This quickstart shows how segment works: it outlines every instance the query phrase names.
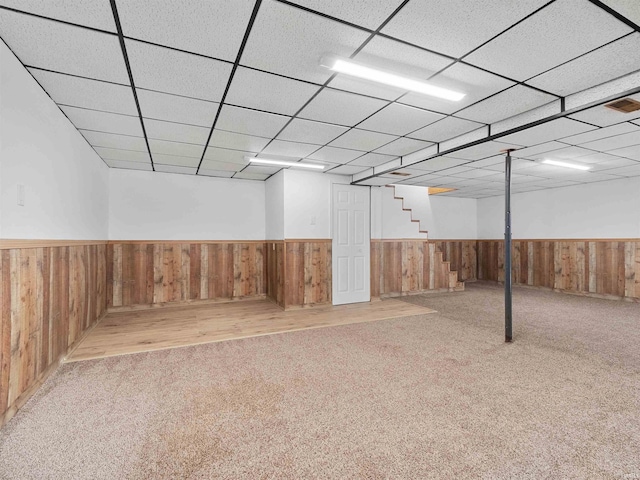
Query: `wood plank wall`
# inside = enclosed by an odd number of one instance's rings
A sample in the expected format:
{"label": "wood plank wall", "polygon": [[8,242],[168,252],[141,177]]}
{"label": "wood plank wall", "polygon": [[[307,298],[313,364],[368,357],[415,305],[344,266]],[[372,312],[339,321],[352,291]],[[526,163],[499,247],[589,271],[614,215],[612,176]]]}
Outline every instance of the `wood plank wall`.
{"label": "wood plank wall", "polygon": [[285,240],[285,247],[286,252],[285,261],[284,308],[332,303],[332,239],[315,239],[313,240]]}
{"label": "wood plank wall", "polygon": [[449,262],[443,260],[443,253],[438,251],[435,243],[424,240],[371,240],[371,297],[381,297],[406,294],[432,290],[450,290],[463,287],[458,284],[457,273],[451,270]]}
{"label": "wood plank wall", "polygon": [[444,260],[450,262],[450,268],[458,273],[458,278],[460,281],[477,280],[477,240],[431,240],[435,244],[437,250],[442,252]]}
{"label": "wood plank wall", "polygon": [[234,299],[265,295],[267,286],[267,272],[265,260],[265,242],[109,242],[107,249],[107,290],[108,308],[123,307],[209,300]]}
{"label": "wood plank wall", "polygon": [[0,250],[0,425],[9,419],[89,328],[96,324],[106,310],[106,242],[99,244],[75,244],[67,246],[40,246],[32,248],[5,248]]}
{"label": "wood plank wall", "polygon": [[268,241],[265,245],[265,259],[267,276],[266,285],[266,296],[273,302],[285,309],[285,271],[284,267],[285,255],[285,243],[282,241]]}
{"label": "wood plank wall", "polygon": [[[513,240],[512,259],[512,275],[514,284],[519,284],[551,288],[556,290],[577,293],[583,293],[634,299],[640,299],[640,240],[635,239],[627,240]],[[504,281],[504,242],[500,240],[478,240],[478,279],[500,281]]]}

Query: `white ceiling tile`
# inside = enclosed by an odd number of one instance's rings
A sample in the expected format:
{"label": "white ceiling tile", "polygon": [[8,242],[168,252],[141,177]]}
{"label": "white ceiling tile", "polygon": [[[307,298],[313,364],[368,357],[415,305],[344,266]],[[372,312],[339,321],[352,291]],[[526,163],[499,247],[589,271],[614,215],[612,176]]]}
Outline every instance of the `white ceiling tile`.
{"label": "white ceiling tile", "polygon": [[264,155],[278,155],[288,157],[303,158],[312,153],[320,147],[313,144],[301,143],[279,140],[273,140],[270,144],[263,149],[261,153]]}
{"label": "white ceiling tile", "polygon": [[234,173],[233,171],[229,171],[210,169],[205,169],[201,168],[198,172],[199,177],[200,176],[206,176],[215,177],[230,178],[232,177]]}
{"label": "white ceiling tile", "polygon": [[608,170],[613,169],[632,166],[637,168],[640,166],[640,162],[637,161],[619,157],[611,156],[611,160],[603,162],[590,164],[591,170],[595,172],[600,171],[605,174],[610,173]]}
{"label": "white ceiling tile", "polygon": [[162,154],[186,157],[191,157],[199,159],[201,158],[203,151],[203,146],[189,143],[174,142],[154,139],[149,139],[149,146],[152,154]]}
{"label": "white ceiling tile", "polygon": [[[640,118],[640,110],[634,112],[626,113],[618,112],[603,105],[599,105],[569,116],[578,120],[579,120],[597,125],[602,127],[611,125]],[[624,97],[640,101],[640,93]]]}
{"label": "white ceiling tile", "polygon": [[615,175],[619,176],[630,177],[640,176],[640,162],[636,162],[636,164],[611,169],[600,172],[599,173],[611,175]]}
{"label": "white ceiling tile", "polygon": [[608,151],[610,154],[623,157],[628,158],[635,160],[640,161],[640,146],[636,145]]}
{"label": "white ceiling tile", "polygon": [[112,11],[109,2],[89,2],[85,0],[59,0],[52,2],[37,0],[0,0],[0,5],[32,13],[46,17],[108,31],[115,33],[117,31]]}
{"label": "white ceiling tile", "polygon": [[580,134],[562,138],[562,142],[574,145],[580,145],[580,144],[597,140],[639,130],[639,127],[627,122],[603,128],[596,129]]}
{"label": "white ceiling tile", "polygon": [[[190,0],[187,9],[181,0],[160,0],[151,4],[137,0],[119,0],[117,4],[123,33],[126,36],[230,61],[234,60],[240,47],[244,33],[251,15],[254,3],[252,0],[235,0],[231,3],[227,0]],[[215,34],[210,34],[213,19],[219,19],[215,24]]]}
{"label": "white ceiling tile", "polygon": [[150,163],[150,158],[148,152],[125,150],[101,147],[93,147],[100,157],[106,160],[112,160],[132,162],[141,162]]}
{"label": "white ceiling tile", "polygon": [[199,158],[177,156],[173,155],[169,155],[153,153],[153,161],[156,166],[161,165],[168,165],[186,167],[193,168],[197,168],[200,162]]}
{"label": "white ceiling tile", "polygon": [[515,83],[498,76],[468,65],[460,63],[456,63],[429,80],[430,84],[464,93],[465,97],[458,101],[450,101],[418,93],[412,92],[401,98],[399,102],[424,108],[447,114],[451,114],[482,99],[515,85]]}
{"label": "white ceiling tile", "polygon": [[325,88],[299,113],[299,117],[342,125],[353,126],[383,107],[388,103],[385,101],[341,91]]}
{"label": "white ceiling tile", "polygon": [[27,15],[0,9],[0,28],[2,38],[22,62],[22,64],[97,79],[126,84],[130,84],[120,45],[117,36]]}
{"label": "white ceiling tile", "polygon": [[169,165],[155,164],[154,167],[156,172],[169,173],[180,174],[184,174],[195,175],[197,169],[193,167],[178,166],[174,165]]}
{"label": "white ceiling tile", "polygon": [[492,123],[527,111],[550,102],[554,101],[555,97],[540,92],[522,85],[516,85],[516,86],[480,102],[457,113],[458,116],[472,120],[485,123]]}
{"label": "white ceiling tile", "polygon": [[489,141],[470,147],[465,148],[451,153],[450,155],[456,158],[471,160],[479,160],[488,157],[500,155],[501,151],[510,148],[517,148],[517,145],[510,143],[504,143],[496,141]]}
{"label": "white ceiling tile", "polygon": [[[407,179],[413,177],[424,175],[425,171],[413,168],[401,168],[391,173],[385,174],[386,176],[390,176],[390,178],[395,178],[399,181],[403,179]],[[393,173],[402,174],[408,174],[407,176],[393,175]]]}
{"label": "white ceiling tile", "polygon": [[462,168],[469,167],[474,167],[460,173],[448,173],[451,171],[447,171],[447,174],[466,179],[476,179],[495,174],[495,170],[493,168],[498,168],[502,167],[503,163],[499,163],[485,168],[491,168],[491,169],[476,168],[476,162],[472,163],[465,164]]}
{"label": "white ceiling tile", "polygon": [[151,163],[135,162],[131,162],[116,160],[105,160],[105,161],[109,167],[114,168],[126,169],[135,170],[152,171]]}
{"label": "white ceiling tile", "polygon": [[425,140],[432,142],[441,142],[477,129],[483,126],[479,123],[455,117],[450,116],[409,134],[410,137]]}
{"label": "white ceiling tile", "polygon": [[253,173],[238,172],[232,177],[238,179],[255,180],[262,181],[267,179],[270,175],[261,174]]}
{"label": "white ceiling tile", "polygon": [[640,150],[640,130],[628,133],[581,144],[582,147],[598,151],[606,152],[632,146],[636,146]]}
{"label": "white ceiling tile", "polygon": [[379,153],[397,156],[403,156],[428,147],[433,143],[409,138],[403,137],[375,150],[375,153]]}
{"label": "white ceiling tile", "polygon": [[253,152],[259,152],[268,144],[269,139],[265,138],[235,133],[216,129],[213,133],[209,143],[210,146]]}
{"label": "white ceiling tile", "polygon": [[[385,37],[375,36],[353,59],[363,65],[405,76],[424,80],[453,62],[450,59]],[[330,83],[330,87],[390,100],[394,100],[407,91],[403,89],[389,86],[374,82],[352,77],[339,73]]]}
{"label": "white ceiling tile", "polygon": [[319,87],[315,85],[275,75],[240,67],[236,71],[230,88],[226,98],[225,103],[287,115],[293,115],[318,91]]}
{"label": "white ceiling tile", "polygon": [[565,137],[590,131],[596,128],[592,126],[566,118],[560,118],[549,122],[545,123],[511,134],[501,137],[499,141],[512,142],[521,145],[536,145]]}
{"label": "white ceiling tile", "polygon": [[353,165],[340,165],[326,172],[329,173],[334,174],[349,175],[353,175],[361,172],[367,169],[368,167],[359,166]]}
{"label": "white ceiling tile", "polygon": [[546,3],[544,0],[527,0],[509,3],[506,9],[504,1],[496,0],[477,2],[470,2],[466,0],[412,0],[381,30],[384,33],[420,46],[456,57],[462,56],[499,33]]}
{"label": "white ceiling tile", "polygon": [[605,172],[599,173],[586,172],[589,174],[585,178],[580,180],[586,183],[590,183],[604,181],[619,180],[623,177],[636,176],[640,174],[640,168],[634,167],[621,167],[623,168],[609,170]]}
{"label": "white ceiling tile", "polygon": [[255,174],[272,175],[283,169],[283,167],[279,166],[257,165],[249,164],[245,169],[241,171],[246,174]]}
{"label": "white ceiling tile", "polygon": [[631,28],[587,0],[557,0],[535,14],[469,55],[465,60],[473,64],[518,80],[524,80],[574,58],[630,32]]}
{"label": "white ceiling tile", "polygon": [[423,170],[434,171],[438,171],[464,164],[469,162],[466,160],[454,158],[443,156],[437,157],[412,165],[412,168]]}
{"label": "white ceiling tile", "polygon": [[535,154],[528,154],[525,158],[534,159],[547,159],[545,158],[560,160],[564,160],[579,159],[579,157],[590,155],[594,153],[594,151],[579,147],[574,146],[564,148]]}
{"label": "white ceiling tile", "polygon": [[614,161],[621,158],[621,157],[606,153],[593,153],[588,155],[582,156],[579,157],[579,162],[585,164],[595,165],[609,162]]}
{"label": "white ceiling tile", "polygon": [[366,180],[360,181],[357,183],[358,185],[375,186],[384,186],[394,182],[394,180],[389,178],[383,177],[373,177]]}
{"label": "white ceiling tile", "polygon": [[[248,165],[250,161],[246,158],[255,156],[255,153],[246,151],[218,148],[209,146],[205,152],[204,163],[215,163],[229,165],[239,165],[242,167]],[[227,170],[235,167],[228,166],[230,168],[210,167],[208,168],[223,170]],[[239,170],[242,168],[237,168],[235,169]]]}
{"label": "white ceiling tile", "polygon": [[375,167],[381,165],[394,159],[395,157],[387,155],[383,155],[374,153],[368,153],[348,163],[353,166]]}
{"label": "white ceiling tile", "polygon": [[637,0],[602,0],[604,4],[608,5],[608,6],[637,24],[640,24],[640,9],[638,9],[638,5]]}
{"label": "white ceiling tile", "polygon": [[352,129],[346,133],[332,142],[331,141],[331,146],[347,148],[356,150],[371,151],[376,149],[398,138],[398,137],[382,133],[372,132],[364,130]]}
{"label": "white ceiling tile", "polygon": [[308,143],[323,145],[330,142],[337,137],[348,130],[348,127],[341,126],[295,118],[287,126],[278,136],[278,139]]}
{"label": "white ceiling tile", "polygon": [[512,153],[512,157],[524,158],[528,158],[539,154],[553,151],[566,148],[568,145],[560,142],[552,141],[553,142],[548,142],[538,145],[530,147],[520,148],[513,152]]}
{"label": "white ceiling tile", "polygon": [[137,94],[143,117],[167,121],[201,126],[210,128],[213,122],[220,103],[199,100],[175,95],[161,93],[137,88]]}
{"label": "white ceiling tile", "polygon": [[442,115],[417,108],[394,103],[387,106],[358,125],[359,128],[397,135],[404,135],[414,131],[443,118]]}
{"label": "white ceiling tile", "polygon": [[223,94],[232,68],[231,64],[140,42],[126,39],[125,42],[133,76],[136,87],[181,95],[206,100],[219,101]]}
{"label": "white ceiling tile", "polygon": [[81,108],[66,106],[62,106],[61,108],[77,129],[82,129],[144,137],[142,130],[139,117],[115,114]]}
{"label": "white ceiling tile", "polygon": [[150,119],[144,118],[144,124],[148,138],[178,142],[205,145],[209,134],[210,128],[195,126]]}
{"label": "white ceiling tile", "polygon": [[336,164],[344,164],[362,155],[363,151],[346,149],[328,146],[326,146],[309,155],[308,158]]}
{"label": "white ceiling tile", "polygon": [[295,3],[336,18],[374,30],[402,3],[400,0],[371,0],[343,2],[328,2],[325,0],[297,0]]}
{"label": "white ceiling tile", "polygon": [[640,33],[635,33],[580,57],[529,80],[526,83],[542,89],[560,95],[565,96],[614,79],[635,71],[640,70],[640,57],[637,53],[640,49]]}
{"label": "white ceiling tile", "polygon": [[370,35],[366,32],[331,20],[272,0],[266,0],[262,3],[241,59],[241,64],[300,79],[322,84],[329,78],[332,72],[320,66],[320,57],[329,53],[345,57],[349,57]]}
{"label": "white ceiling tile", "polygon": [[464,177],[463,173],[468,172],[474,170],[468,166],[468,164],[463,165],[465,166],[456,166],[449,168],[448,168],[444,171],[440,172],[448,176],[460,176],[461,178],[465,178]]}
{"label": "white ceiling tile", "polygon": [[97,146],[109,148],[146,152],[148,151],[144,138],[107,133],[83,130],[79,130],[82,134],[93,147]]}
{"label": "white ceiling tile", "polygon": [[131,87],[76,77],[35,69],[28,69],[56,103],[61,104],[75,106],[116,113],[132,115],[138,115]]}
{"label": "white ceiling tile", "polygon": [[496,155],[491,157],[473,162],[469,165],[475,168],[483,168],[498,164],[502,165],[505,161],[505,157],[502,155]]}
{"label": "white ceiling tile", "polygon": [[233,163],[213,161],[205,159],[201,166],[201,170],[211,170],[231,172],[231,174],[241,170],[246,166],[238,163]]}
{"label": "white ceiling tile", "polygon": [[262,112],[254,110],[232,106],[224,104],[216,124],[216,129],[231,131],[250,135],[268,137],[274,137],[285,125],[291,117]]}

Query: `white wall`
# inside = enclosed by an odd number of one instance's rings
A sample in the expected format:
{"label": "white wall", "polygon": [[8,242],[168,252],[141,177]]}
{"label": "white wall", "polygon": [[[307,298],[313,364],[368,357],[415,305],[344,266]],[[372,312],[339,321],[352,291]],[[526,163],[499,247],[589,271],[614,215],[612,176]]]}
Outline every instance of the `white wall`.
{"label": "white wall", "polygon": [[394,189],[386,187],[371,187],[371,237],[377,239],[394,239],[407,238],[424,239],[428,236],[419,232],[420,228],[419,223],[411,221],[411,212],[403,210],[402,200],[394,198]]}
{"label": "white wall", "polygon": [[265,182],[193,176],[129,170],[110,169],[109,238],[116,240],[128,239],[139,240],[265,240]]}
{"label": "white wall", "polygon": [[[512,230],[513,238],[527,239],[616,238],[640,238],[640,177],[567,187],[517,194],[512,195]],[[478,202],[478,239],[499,239],[504,237],[504,196],[481,199]]]}
{"label": "white wall", "polygon": [[289,169],[284,171],[284,238],[299,239],[309,238],[322,239],[331,238],[332,185],[336,183],[343,184],[350,184],[350,177]]}
{"label": "white wall", "polygon": [[280,240],[284,239],[285,221],[285,214],[284,210],[285,200],[285,169],[281,171],[269,178],[265,183],[265,231],[267,240]]}
{"label": "white wall", "polygon": [[[35,81],[4,43],[0,42],[0,238],[98,240],[107,239],[108,223],[108,168],[54,103]],[[17,206],[17,187],[20,183],[25,188],[25,206]]]}
{"label": "white wall", "polygon": [[[408,185],[399,185],[392,188],[383,187],[379,189],[382,201],[381,209],[383,213],[380,230],[381,238],[421,238],[425,236],[417,233],[419,229],[428,231],[428,239],[475,239],[477,235],[477,203],[476,199],[459,198],[447,196],[428,195],[428,188]],[[404,207],[411,209],[411,213],[402,211],[402,200],[394,200],[394,195],[404,199]],[[420,228],[415,222],[411,223],[410,218],[420,220]]]}

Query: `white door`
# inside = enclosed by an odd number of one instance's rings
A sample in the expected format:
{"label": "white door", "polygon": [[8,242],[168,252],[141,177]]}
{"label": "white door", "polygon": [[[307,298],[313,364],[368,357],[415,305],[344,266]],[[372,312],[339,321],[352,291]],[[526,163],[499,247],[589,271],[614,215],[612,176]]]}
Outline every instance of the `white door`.
{"label": "white door", "polygon": [[333,184],[333,203],[332,278],[332,296],[334,305],[370,301],[370,191],[369,187]]}

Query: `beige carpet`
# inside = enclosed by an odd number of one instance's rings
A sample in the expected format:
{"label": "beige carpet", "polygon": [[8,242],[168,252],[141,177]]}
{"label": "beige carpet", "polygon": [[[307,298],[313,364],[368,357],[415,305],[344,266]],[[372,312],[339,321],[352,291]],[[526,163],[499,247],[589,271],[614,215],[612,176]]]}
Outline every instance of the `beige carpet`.
{"label": "beige carpet", "polygon": [[515,344],[503,344],[502,291],[494,285],[468,284],[466,292],[405,298],[439,310],[437,314],[267,336],[64,365],[0,433],[0,478],[24,479],[215,478],[602,478],[640,479],[640,305],[515,288]]}

